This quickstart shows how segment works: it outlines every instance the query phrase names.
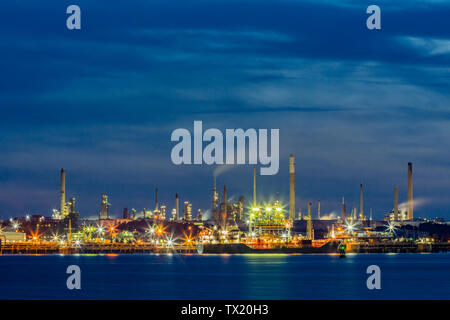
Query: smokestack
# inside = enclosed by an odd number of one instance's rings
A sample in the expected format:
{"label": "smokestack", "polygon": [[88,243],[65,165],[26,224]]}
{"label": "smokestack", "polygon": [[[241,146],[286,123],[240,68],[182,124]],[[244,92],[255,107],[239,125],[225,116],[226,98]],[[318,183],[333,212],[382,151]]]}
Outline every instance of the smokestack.
{"label": "smokestack", "polygon": [[66,214],[65,209],[66,204],[65,199],[65,172],[63,168],[62,167],[60,174],[60,210],[61,216],[65,215]]}
{"label": "smokestack", "polygon": [[360,220],[363,220],[364,219],[363,206],[363,184],[360,184],[360,216]]}
{"label": "smokestack", "polygon": [[223,205],[222,220],[223,224],[222,224],[224,229],[226,228],[227,216],[227,200],[226,189],[226,185],[224,185],[223,196]]}
{"label": "smokestack", "polygon": [[312,203],[310,202],[308,202],[308,216],[307,225],[306,238],[310,240],[312,240],[312,222],[311,211],[311,207]]}
{"label": "smokestack", "polygon": [[179,218],[179,196],[177,192],[176,195],[176,208],[175,206],[176,211],[175,220],[178,220]]}
{"label": "smokestack", "polygon": [[217,209],[218,205],[218,195],[216,187],[216,180],[214,177],[213,184],[213,188],[212,205],[212,218],[216,221],[218,221]]}
{"label": "smokestack", "polygon": [[291,153],[290,157],[289,176],[289,189],[290,187],[289,193],[290,191],[289,198],[289,218],[291,221],[295,220],[295,168],[294,157]]}
{"label": "smokestack", "polygon": [[155,191],[155,210],[158,211],[159,211],[158,208],[158,188],[156,188]]}
{"label": "smokestack", "polygon": [[318,220],[321,220],[321,213],[320,210],[321,212],[320,208],[321,210],[320,205],[320,199],[318,199]]}
{"label": "smokestack", "polygon": [[410,161],[408,164],[408,218],[409,220],[413,220],[413,190],[412,171],[412,164]]}
{"label": "smokestack", "polygon": [[254,167],[253,170],[253,206],[256,206],[256,167]]}
{"label": "smokestack", "polygon": [[399,217],[398,216],[398,187],[396,186],[394,186],[394,221],[398,221]]}
{"label": "smokestack", "polygon": [[346,209],[345,204],[344,197],[342,197],[342,219],[344,223],[346,219]]}
{"label": "smokestack", "polygon": [[227,202],[226,187],[226,185],[224,185],[223,196],[223,201],[225,205]]}

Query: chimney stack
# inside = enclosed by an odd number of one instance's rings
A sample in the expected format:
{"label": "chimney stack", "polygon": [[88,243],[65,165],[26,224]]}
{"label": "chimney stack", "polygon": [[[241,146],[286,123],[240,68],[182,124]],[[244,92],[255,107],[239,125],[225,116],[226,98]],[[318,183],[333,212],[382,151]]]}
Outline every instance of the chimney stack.
{"label": "chimney stack", "polygon": [[363,184],[360,184],[360,213],[359,220],[363,220],[364,219],[363,206]]}
{"label": "chimney stack", "polygon": [[226,191],[227,193],[226,186],[227,185],[224,185],[223,196],[223,205],[222,220],[222,224],[224,229],[226,229],[227,217],[227,196]]}
{"label": "chimney stack", "polygon": [[289,198],[289,219],[292,221],[296,220],[295,219],[295,168],[294,157],[291,153],[290,157],[289,176],[289,193],[290,191]]}
{"label": "chimney stack", "polygon": [[413,190],[412,171],[412,164],[410,161],[408,164],[408,220],[413,220]]}
{"label": "chimney stack", "polygon": [[175,220],[178,220],[179,218],[179,196],[177,192],[176,195],[176,204],[175,209],[176,211]]}
{"label": "chimney stack", "polygon": [[394,186],[394,221],[398,221],[399,220],[398,213],[398,187],[396,186]]}
{"label": "chimney stack", "polygon": [[63,218],[66,213],[65,210],[66,205],[65,198],[65,171],[62,167],[60,174],[60,213]]}
{"label": "chimney stack", "polygon": [[212,208],[211,213],[212,211],[212,216],[213,220],[217,222],[218,220],[218,211],[219,199],[216,187],[216,178],[215,177],[213,181],[213,185],[212,204]]}
{"label": "chimney stack", "polygon": [[312,240],[312,222],[311,211],[311,207],[312,203],[310,202],[308,202],[308,217],[307,224],[306,237],[308,240]]}
{"label": "chimney stack", "polygon": [[318,220],[321,220],[321,210],[320,203],[320,199],[318,199]]}
{"label": "chimney stack", "polygon": [[253,170],[253,206],[256,206],[256,167],[254,167]]}
{"label": "chimney stack", "polygon": [[346,209],[345,204],[344,197],[342,197],[342,219],[344,223],[346,219]]}
{"label": "chimney stack", "polygon": [[158,204],[158,188],[156,188],[155,191],[155,210],[158,211],[159,211]]}

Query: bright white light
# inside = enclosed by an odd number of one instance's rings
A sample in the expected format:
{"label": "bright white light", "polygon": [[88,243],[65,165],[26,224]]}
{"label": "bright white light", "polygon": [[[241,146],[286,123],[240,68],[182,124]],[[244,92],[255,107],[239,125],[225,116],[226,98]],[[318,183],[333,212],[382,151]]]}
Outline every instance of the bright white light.
{"label": "bright white light", "polygon": [[356,224],[359,222],[351,222],[347,221],[344,227],[348,232],[353,233],[354,230],[356,230]]}
{"label": "bright white light", "polygon": [[391,223],[393,222],[388,222],[388,225],[386,226],[388,231],[389,231],[389,233],[393,234],[397,228],[396,228],[395,224]]}

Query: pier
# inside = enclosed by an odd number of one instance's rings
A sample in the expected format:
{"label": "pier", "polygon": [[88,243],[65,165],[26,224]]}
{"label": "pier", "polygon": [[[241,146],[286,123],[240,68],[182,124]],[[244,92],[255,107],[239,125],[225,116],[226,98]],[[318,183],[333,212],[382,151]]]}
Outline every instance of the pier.
{"label": "pier", "polygon": [[75,246],[66,245],[62,246],[57,243],[49,242],[41,242],[37,243],[29,242],[4,243],[0,249],[0,254],[112,254],[154,254],[181,253],[185,254],[192,253],[197,253],[195,247],[190,246],[176,245],[169,247],[163,247],[155,246],[154,244],[142,243],[88,243]]}
{"label": "pier", "polygon": [[[166,254],[170,253],[189,254],[198,254],[197,249],[193,246],[180,245],[178,244],[168,247],[159,246],[149,243],[85,243],[78,245],[62,245],[52,242],[17,242],[3,244],[0,249],[0,254]],[[412,242],[402,243],[370,243],[346,242],[346,253],[429,253],[446,252],[450,251],[450,243],[446,242],[430,243],[416,243]],[[320,250],[320,247],[308,245],[288,246],[272,246],[268,247],[248,246],[242,243],[232,243],[228,244],[205,245],[205,253],[303,253],[324,253],[339,252],[331,247],[326,250]]]}

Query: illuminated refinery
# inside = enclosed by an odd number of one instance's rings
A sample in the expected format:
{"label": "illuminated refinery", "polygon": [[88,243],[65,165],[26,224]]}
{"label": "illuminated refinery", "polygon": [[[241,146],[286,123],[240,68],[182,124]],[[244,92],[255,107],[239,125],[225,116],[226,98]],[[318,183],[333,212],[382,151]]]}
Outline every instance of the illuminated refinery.
{"label": "illuminated refinery", "polygon": [[216,178],[212,180],[211,213],[209,220],[201,208],[195,208],[189,200],[183,201],[180,213],[180,196],[176,192],[172,208],[169,204],[161,205],[158,201],[158,188],[155,189],[154,210],[144,208],[140,211],[124,207],[122,218],[113,218],[110,213],[110,199],[106,193],[99,196],[98,219],[83,219],[77,210],[75,198],[71,197],[66,202],[66,172],[63,168],[60,173],[60,204],[58,209],[54,209],[51,216],[34,215],[2,221],[0,225],[0,254],[29,253],[197,253],[201,254],[216,253],[334,253],[342,255],[346,253],[429,252],[449,251],[450,246],[449,233],[450,225],[442,219],[427,220],[414,218],[413,180],[412,163],[408,163],[407,174],[408,179],[407,202],[399,205],[398,187],[393,185],[393,209],[387,213],[382,221],[372,220],[372,210],[364,209],[364,184],[360,184],[359,207],[347,208],[344,197],[338,206],[339,215],[324,215],[321,211],[321,201],[317,200],[317,215],[313,214],[313,201],[306,201],[307,212],[302,215],[300,207],[296,215],[295,166],[294,155],[289,156],[289,203],[284,205],[277,194],[274,201],[265,201],[257,198],[256,171],[253,167],[253,195],[249,204],[242,195],[235,202],[227,199],[227,185],[219,195]]}

